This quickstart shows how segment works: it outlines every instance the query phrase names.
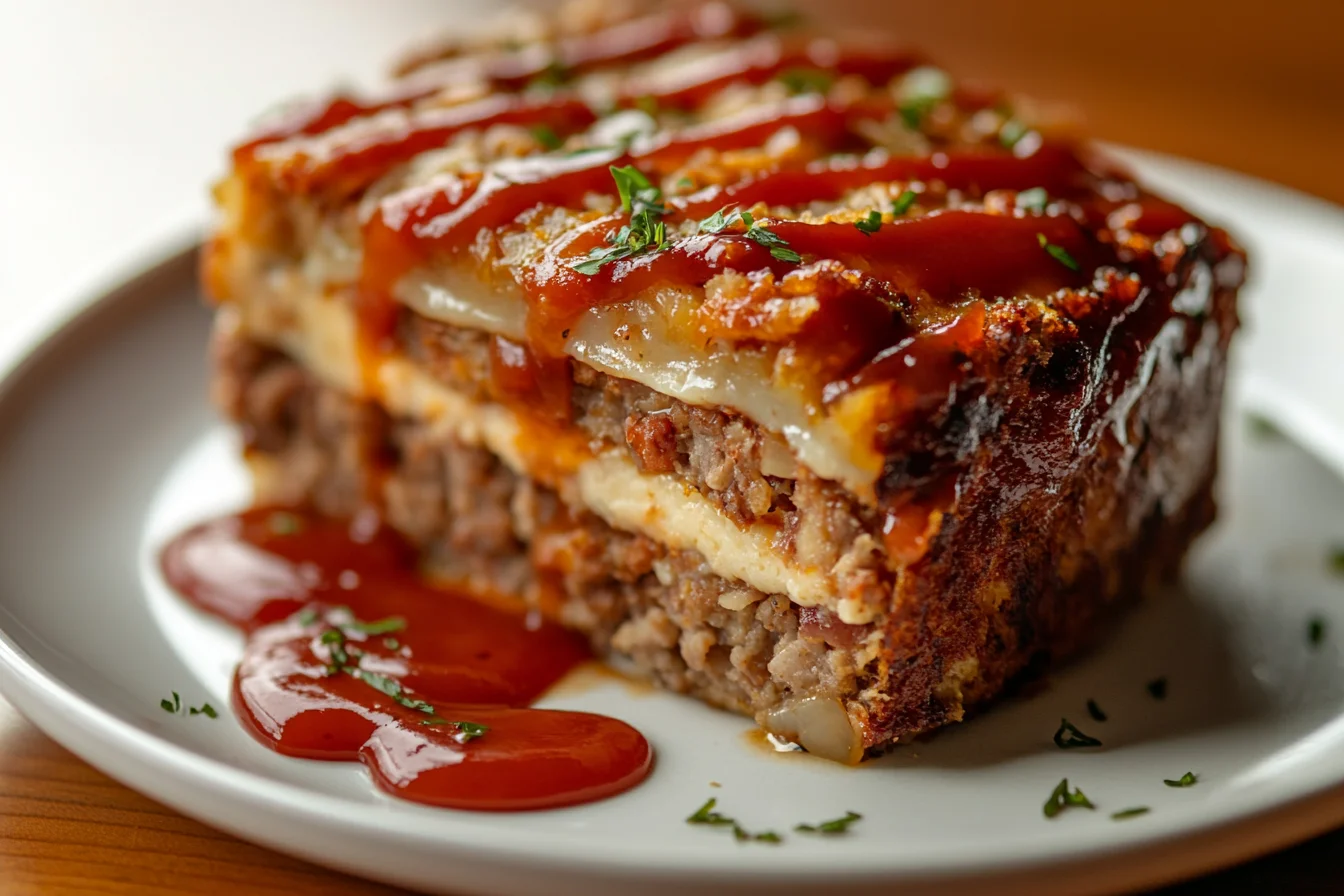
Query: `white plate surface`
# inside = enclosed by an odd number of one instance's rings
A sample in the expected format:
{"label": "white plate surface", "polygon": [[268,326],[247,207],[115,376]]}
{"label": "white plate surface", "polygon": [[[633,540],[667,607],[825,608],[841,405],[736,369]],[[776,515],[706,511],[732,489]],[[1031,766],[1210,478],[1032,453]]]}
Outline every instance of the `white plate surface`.
{"label": "white plate surface", "polygon": [[[1039,894],[1114,891],[1172,879],[1269,850],[1344,821],[1344,582],[1327,572],[1327,548],[1344,542],[1344,487],[1328,469],[1343,470],[1344,402],[1334,348],[1344,330],[1344,306],[1331,293],[1344,278],[1344,212],[1245,178],[1174,160],[1136,155],[1146,175],[1232,227],[1253,252],[1255,285],[1247,294],[1248,336],[1237,346],[1241,385],[1229,402],[1220,522],[1194,553],[1186,586],[1139,608],[1098,652],[1052,677],[1047,689],[855,770],[764,750],[748,738],[749,723],[678,697],[632,688],[599,676],[564,685],[543,704],[598,711],[627,720],[645,732],[659,754],[648,783],[607,802],[545,813],[493,815],[434,810],[388,799],[374,790],[360,767],[284,759],[254,742],[227,715],[215,721],[165,715],[157,704],[170,690],[223,707],[239,638],[167,594],[154,569],[155,549],[180,526],[247,499],[231,436],[207,406],[204,352],[208,315],[195,298],[193,259],[182,254],[110,293],[11,369],[0,399],[0,689],[42,729],[105,772],[187,814],[251,840],[351,872],[431,891],[568,894],[709,891],[813,894],[823,885],[858,892],[951,892],[950,887]],[[687,826],[682,819],[711,795],[748,827],[784,829],[856,810],[865,816],[850,835],[822,840],[791,834],[781,846],[736,843],[724,831]],[[1043,819],[1041,803],[1064,775],[1101,807]],[[1248,403],[1272,417],[1326,461],[1325,465],[1287,441],[1252,437],[1241,418]],[[1050,738],[1063,715],[1106,742],[1102,751],[1059,751]],[[1329,620],[1325,642],[1312,650],[1305,629],[1315,613]],[[1145,817],[1115,823],[1108,813],[1137,804],[1153,807]],[[1152,700],[1144,684],[1159,675],[1170,679],[1169,699]],[[1190,770],[1201,776],[1193,789],[1171,789],[1161,782]],[[1111,716],[1105,724],[1087,720],[1086,698],[1095,698]]]}

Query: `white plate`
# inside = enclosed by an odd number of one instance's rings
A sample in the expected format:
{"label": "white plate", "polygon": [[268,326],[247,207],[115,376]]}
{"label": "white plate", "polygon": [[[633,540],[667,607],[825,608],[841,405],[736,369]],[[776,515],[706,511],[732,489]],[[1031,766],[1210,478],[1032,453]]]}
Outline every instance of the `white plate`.
{"label": "white plate", "polygon": [[[1344,676],[1344,584],[1325,570],[1328,545],[1344,542],[1344,484],[1290,442],[1250,438],[1234,400],[1228,416],[1222,519],[1194,554],[1187,588],[1141,606],[1099,652],[1054,676],[1048,689],[855,770],[802,756],[768,754],[748,738],[749,723],[680,698],[633,689],[606,678],[564,686],[546,704],[596,710],[628,720],[646,733],[659,755],[649,782],[614,800],[560,811],[509,815],[460,814],[393,801],[375,792],[360,767],[288,760],[255,743],[231,719],[169,717],[157,705],[170,690],[223,707],[238,637],[176,602],[153,572],[155,548],[182,524],[243,502],[246,491],[231,439],[205,402],[204,348],[208,314],[195,300],[193,258],[180,254],[96,302],[12,370],[0,397],[0,685],[8,698],[50,735],[108,774],[194,817],[254,841],[347,871],[433,891],[567,894],[708,892],[815,893],[819,887],[923,894],[967,887],[1036,894],[1113,891],[1173,879],[1275,848],[1344,822]],[[1250,180],[1181,162],[1142,157],[1144,170],[1236,228],[1254,253],[1258,286],[1248,297],[1249,336],[1239,346],[1244,397],[1269,408],[1298,436],[1339,464],[1344,397],[1308,377],[1334,371],[1344,303],[1336,302],[1344,216],[1327,206]],[[685,825],[683,819],[710,795],[748,827],[781,829],[855,810],[865,816],[848,836],[822,839],[790,834],[781,846],[736,843],[723,831]],[[1064,775],[1101,807],[1044,819],[1041,804]],[[1050,740],[1061,715],[1106,741],[1101,752],[1059,751]],[[1331,622],[1324,645],[1309,648],[1306,621],[1319,612]],[[1171,681],[1168,700],[1154,701],[1144,684],[1162,674]],[[1109,812],[1138,804],[1153,807],[1145,817],[1116,823]],[[1201,777],[1193,789],[1170,789],[1161,782],[1192,769]],[[1092,723],[1084,707],[1091,696],[1111,718]]]}

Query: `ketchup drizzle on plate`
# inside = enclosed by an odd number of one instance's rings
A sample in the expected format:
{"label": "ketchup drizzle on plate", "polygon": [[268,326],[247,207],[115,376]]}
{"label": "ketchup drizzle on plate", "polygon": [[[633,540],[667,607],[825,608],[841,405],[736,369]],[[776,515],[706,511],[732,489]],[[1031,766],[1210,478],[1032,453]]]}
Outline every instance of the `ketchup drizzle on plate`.
{"label": "ketchup drizzle on plate", "polygon": [[401,799],[457,809],[516,811],[559,807],[609,797],[641,783],[652,767],[652,749],[639,731],[615,719],[587,713],[528,708],[528,704],[589,654],[582,639],[548,622],[524,617],[424,581],[414,569],[414,551],[372,515],[338,521],[301,510],[260,507],[193,526],[170,542],[161,553],[161,567],[169,583],[194,605],[242,629],[248,640],[233,681],[233,706],[244,727],[262,743],[287,756],[365,763],[378,787]]}

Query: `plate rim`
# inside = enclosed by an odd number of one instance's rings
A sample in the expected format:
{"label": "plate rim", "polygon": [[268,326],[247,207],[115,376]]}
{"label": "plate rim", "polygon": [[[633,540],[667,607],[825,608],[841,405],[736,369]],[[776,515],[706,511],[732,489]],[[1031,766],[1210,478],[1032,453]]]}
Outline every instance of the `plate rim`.
{"label": "plate rim", "polygon": [[[451,840],[389,823],[385,812],[344,818],[338,829],[367,840],[411,838],[486,865],[519,861],[541,873],[548,870],[584,874],[636,874],[677,884],[734,877],[763,885],[820,875],[831,881],[944,885],[1064,872],[1071,878],[1091,872],[1098,892],[1159,883],[1195,875],[1276,850],[1339,825],[1344,817],[1344,763],[1332,769],[1225,805],[1219,802],[1209,822],[1190,824],[1186,818],[1119,831],[1064,852],[1042,848],[1008,856],[989,854],[966,856],[952,864],[941,854],[921,860],[904,858],[898,865],[849,856],[845,871],[820,867],[815,856],[776,850],[767,854],[726,851],[712,861],[699,853],[692,868],[673,850],[635,849],[574,854],[565,850],[575,835],[521,844],[464,823]],[[257,839],[173,794],[174,785],[240,802],[325,828],[345,799],[285,781],[276,781],[202,755],[119,718],[86,699],[28,655],[8,633],[0,629],[0,691],[39,729],[109,776],[210,825],[284,852],[365,875],[368,871],[270,839]],[[195,257],[200,226],[179,223],[174,230],[97,281],[107,285],[88,290],[85,299],[68,305],[0,362],[0,416],[12,413],[24,394],[43,389],[28,374],[111,315],[133,315],[160,297],[149,287]],[[1193,170],[1267,194],[1307,199],[1344,226],[1344,209],[1258,179],[1194,161],[1154,153],[1123,150],[1126,160]],[[137,762],[164,780],[159,786],[126,768]],[[115,750],[116,763],[105,753],[91,756],[90,741]],[[1149,857],[1143,868],[1129,866],[1128,859],[1140,853]],[[1054,892],[1037,881],[1032,892]],[[1067,890],[1078,892],[1075,879]]]}

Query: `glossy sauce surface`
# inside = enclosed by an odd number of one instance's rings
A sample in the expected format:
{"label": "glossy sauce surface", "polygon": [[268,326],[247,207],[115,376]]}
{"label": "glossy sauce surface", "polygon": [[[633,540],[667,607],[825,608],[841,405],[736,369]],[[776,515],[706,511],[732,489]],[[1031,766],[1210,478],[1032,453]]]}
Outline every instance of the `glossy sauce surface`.
{"label": "glossy sauce surface", "polygon": [[[775,30],[712,4],[687,4],[675,13],[659,14],[510,55],[444,57],[414,73],[391,102],[403,102],[415,79],[485,76],[503,92],[491,98],[516,111],[510,124],[545,124],[561,138],[582,129],[591,92],[569,75],[591,71],[614,91],[593,115],[635,106],[656,119],[656,130],[621,140],[584,134],[573,146],[494,160],[383,195],[360,224],[363,250],[356,292],[363,344],[375,352],[396,351],[397,285],[413,271],[447,271],[525,300],[525,340],[491,345],[492,395],[521,409],[544,407],[547,419],[566,421],[568,393],[550,384],[564,378],[567,333],[585,311],[654,296],[669,286],[690,294],[725,274],[741,275],[756,293],[732,308],[708,310],[710,289],[681,337],[698,349],[712,342],[780,349],[819,415],[859,388],[872,387],[875,450],[888,458],[911,457],[898,471],[884,470],[885,490],[924,489],[965,458],[939,409],[962,387],[975,391],[999,380],[1006,345],[1027,343],[1013,327],[1050,327],[1049,340],[1077,340],[1042,382],[1086,370],[1088,405],[1052,438],[1064,457],[1094,430],[1167,320],[1192,271],[1236,250],[1183,209],[1144,191],[1125,173],[1066,137],[1052,137],[1019,122],[1015,136],[1005,130],[1015,114],[1002,95],[947,82],[927,103],[916,94],[937,70],[914,71],[920,57],[894,48],[846,46]],[[454,114],[456,133],[494,124],[489,102],[437,110],[417,107],[405,134],[392,128],[365,168],[359,143],[332,157],[328,177],[366,179],[443,137],[433,117]],[[611,168],[631,165],[662,189],[658,217],[667,239],[583,271],[575,266],[617,245],[632,213],[613,204],[618,190]],[[797,330],[772,330],[767,302],[794,296],[813,297],[818,307]],[[740,219],[712,233],[695,225],[729,208],[754,211],[755,235]],[[522,71],[541,72],[546,58],[568,71],[545,92],[522,84]],[[621,68],[675,47],[690,50],[669,67]],[[756,100],[720,107],[724,95],[764,87]],[[861,228],[852,219],[864,209],[880,213],[880,225]],[[883,185],[845,209],[829,206],[872,185]],[[783,257],[759,237],[762,231],[790,249]]]}
{"label": "glossy sauce surface", "polygon": [[243,629],[248,640],[234,679],[232,703],[251,735],[281,753],[301,758],[364,762],[379,787],[402,799],[451,808],[502,811],[550,808],[604,798],[637,785],[651,770],[653,751],[640,733],[621,721],[593,714],[528,708],[528,704],[589,654],[578,637],[540,619],[526,618],[426,582],[415,572],[413,551],[372,516],[342,522],[291,509],[257,508],[194,526],[165,546],[160,561],[167,581],[193,604]]}

